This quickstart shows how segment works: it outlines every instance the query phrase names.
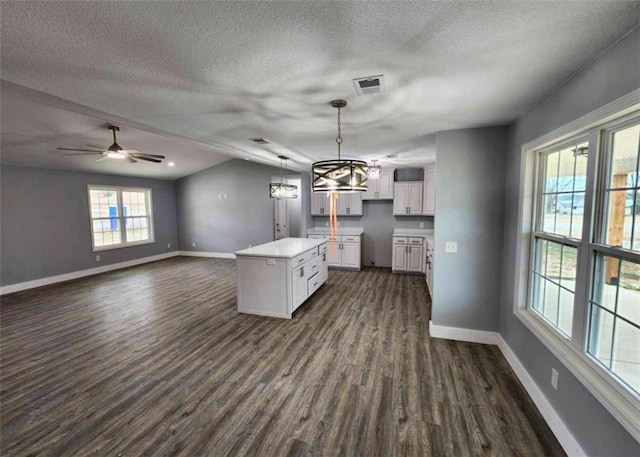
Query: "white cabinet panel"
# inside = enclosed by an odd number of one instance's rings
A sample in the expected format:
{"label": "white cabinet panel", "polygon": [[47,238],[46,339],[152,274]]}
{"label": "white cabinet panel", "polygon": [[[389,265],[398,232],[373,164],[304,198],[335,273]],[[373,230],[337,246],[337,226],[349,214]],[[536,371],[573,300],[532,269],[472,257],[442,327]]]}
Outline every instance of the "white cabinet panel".
{"label": "white cabinet panel", "polygon": [[293,306],[292,311],[298,308],[304,301],[307,297],[307,281],[308,277],[305,264],[293,270]]}
{"label": "white cabinet panel", "polygon": [[394,244],[393,247],[392,266],[393,264],[392,270],[396,271],[405,271],[407,267],[407,244]]}
{"label": "white cabinet panel", "polygon": [[[326,192],[311,192],[311,215],[324,215],[329,213],[328,208],[328,200]],[[326,211],[325,208],[325,203],[326,205]]]}
{"label": "white cabinet panel", "polygon": [[408,255],[407,266],[406,271],[410,272],[421,273],[425,270],[423,268],[424,262],[423,256],[422,254],[423,250],[421,245],[417,246],[410,245],[408,248]]}
{"label": "white cabinet panel", "polygon": [[342,266],[349,268],[360,268],[360,243],[352,243],[342,243]]}
{"label": "white cabinet panel", "polygon": [[382,170],[379,178],[373,179],[368,179],[367,184],[368,184],[367,191],[363,193],[362,199],[367,200],[386,200],[393,199],[394,169],[389,169],[385,170]]}
{"label": "white cabinet panel", "polygon": [[358,193],[349,194],[350,204],[348,214],[353,215],[362,215],[362,192],[356,192]]}
{"label": "white cabinet panel", "polygon": [[406,182],[396,182],[395,185],[394,210],[394,215],[418,215],[422,214],[423,207],[422,203],[423,197],[423,182],[408,181]]}
{"label": "white cabinet panel", "polygon": [[328,266],[333,267],[337,267],[341,266],[341,252],[340,248],[341,242],[340,240],[336,240],[333,245],[329,244],[329,248],[327,252],[327,258]]}
{"label": "white cabinet panel", "polygon": [[422,238],[416,237],[403,237],[399,236],[393,238],[392,267],[392,271],[396,272],[415,273],[425,273],[425,259],[426,255],[425,246]]}
{"label": "white cabinet panel", "polygon": [[425,168],[424,177],[424,193],[423,210],[423,214],[428,215],[435,215],[435,166],[430,166]]}
{"label": "white cabinet panel", "polygon": [[340,193],[338,194],[337,205],[337,214],[340,215],[348,215],[349,213],[350,201],[350,194],[346,193]]}

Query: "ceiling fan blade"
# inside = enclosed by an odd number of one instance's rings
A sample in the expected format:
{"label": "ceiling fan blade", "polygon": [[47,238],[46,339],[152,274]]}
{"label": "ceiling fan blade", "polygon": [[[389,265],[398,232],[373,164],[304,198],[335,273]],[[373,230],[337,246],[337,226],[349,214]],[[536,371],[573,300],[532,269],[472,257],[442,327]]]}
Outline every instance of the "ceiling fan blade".
{"label": "ceiling fan blade", "polygon": [[92,150],[84,149],[66,148],[59,147],[56,149],[60,150],[73,151],[88,152],[101,153],[104,151],[100,150]]}
{"label": "ceiling fan blade", "polygon": [[101,150],[105,150],[108,148],[104,148],[101,146],[93,145],[89,144],[85,145],[93,148],[96,148]]}
{"label": "ceiling fan blade", "polygon": [[130,155],[137,157],[143,157],[159,159],[165,159],[165,156],[155,154],[137,153],[131,153],[130,151]]}
{"label": "ceiling fan blade", "polygon": [[138,161],[133,158],[129,156],[126,157],[129,162],[134,163],[138,163],[136,162]]}
{"label": "ceiling fan blade", "polygon": [[101,155],[104,153],[100,152],[86,152],[84,153],[67,153],[62,155],[65,156],[74,156],[91,155]]}
{"label": "ceiling fan blade", "polygon": [[106,154],[101,157],[95,160],[95,162],[100,162],[108,158],[108,157]]}
{"label": "ceiling fan blade", "polygon": [[161,163],[161,160],[150,158],[138,156],[135,156],[136,159],[143,160],[156,163]]}

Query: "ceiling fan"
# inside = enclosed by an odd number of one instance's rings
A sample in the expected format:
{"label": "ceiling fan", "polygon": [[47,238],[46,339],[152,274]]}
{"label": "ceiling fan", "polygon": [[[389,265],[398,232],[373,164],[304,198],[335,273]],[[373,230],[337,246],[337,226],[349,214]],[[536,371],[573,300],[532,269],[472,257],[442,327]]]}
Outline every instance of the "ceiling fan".
{"label": "ceiling fan", "polygon": [[113,144],[106,149],[99,146],[91,145],[87,145],[87,146],[98,149],[79,149],[58,147],[57,150],[70,151],[80,151],[77,153],[68,153],[63,155],[67,156],[88,155],[101,155],[95,162],[99,162],[108,158],[117,159],[125,159],[132,163],[137,163],[138,160],[142,160],[157,163],[161,163],[162,159],[165,159],[165,156],[154,154],[147,154],[135,149],[124,149],[116,142],[116,132],[119,131],[119,127],[114,125],[108,125],[107,128],[113,132]]}

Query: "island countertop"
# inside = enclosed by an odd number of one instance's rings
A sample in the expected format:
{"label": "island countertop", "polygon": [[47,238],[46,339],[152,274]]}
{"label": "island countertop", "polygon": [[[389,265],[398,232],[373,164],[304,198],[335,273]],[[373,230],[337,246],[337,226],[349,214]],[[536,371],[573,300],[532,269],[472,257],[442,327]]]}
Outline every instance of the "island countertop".
{"label": "island countertop", "polygon": [[327,241],[323,240],[304,238],[287,238],[256,246],[235,252],[235,256],[259,257],[282,258],[291,259],[309,250],[324,244]]}

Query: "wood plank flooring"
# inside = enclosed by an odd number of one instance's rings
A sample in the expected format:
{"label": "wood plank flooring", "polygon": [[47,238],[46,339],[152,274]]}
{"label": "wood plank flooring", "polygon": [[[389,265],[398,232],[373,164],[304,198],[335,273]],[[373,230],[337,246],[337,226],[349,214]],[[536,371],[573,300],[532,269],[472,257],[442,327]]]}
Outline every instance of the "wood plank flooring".
{"label": "wood plank flooring", "polygon": [[237,314],[235,262],[228,260],[177,257],[163,261],[1,297],[0,449],[3,456],[454,456],[523,456],[564,455],[563,451],[496,347],[431,339],[428,334],[430,304],[422,277],[394,275],[388,269],[368,268],[361,272],[330,271],[329,281],[288,320]]}

